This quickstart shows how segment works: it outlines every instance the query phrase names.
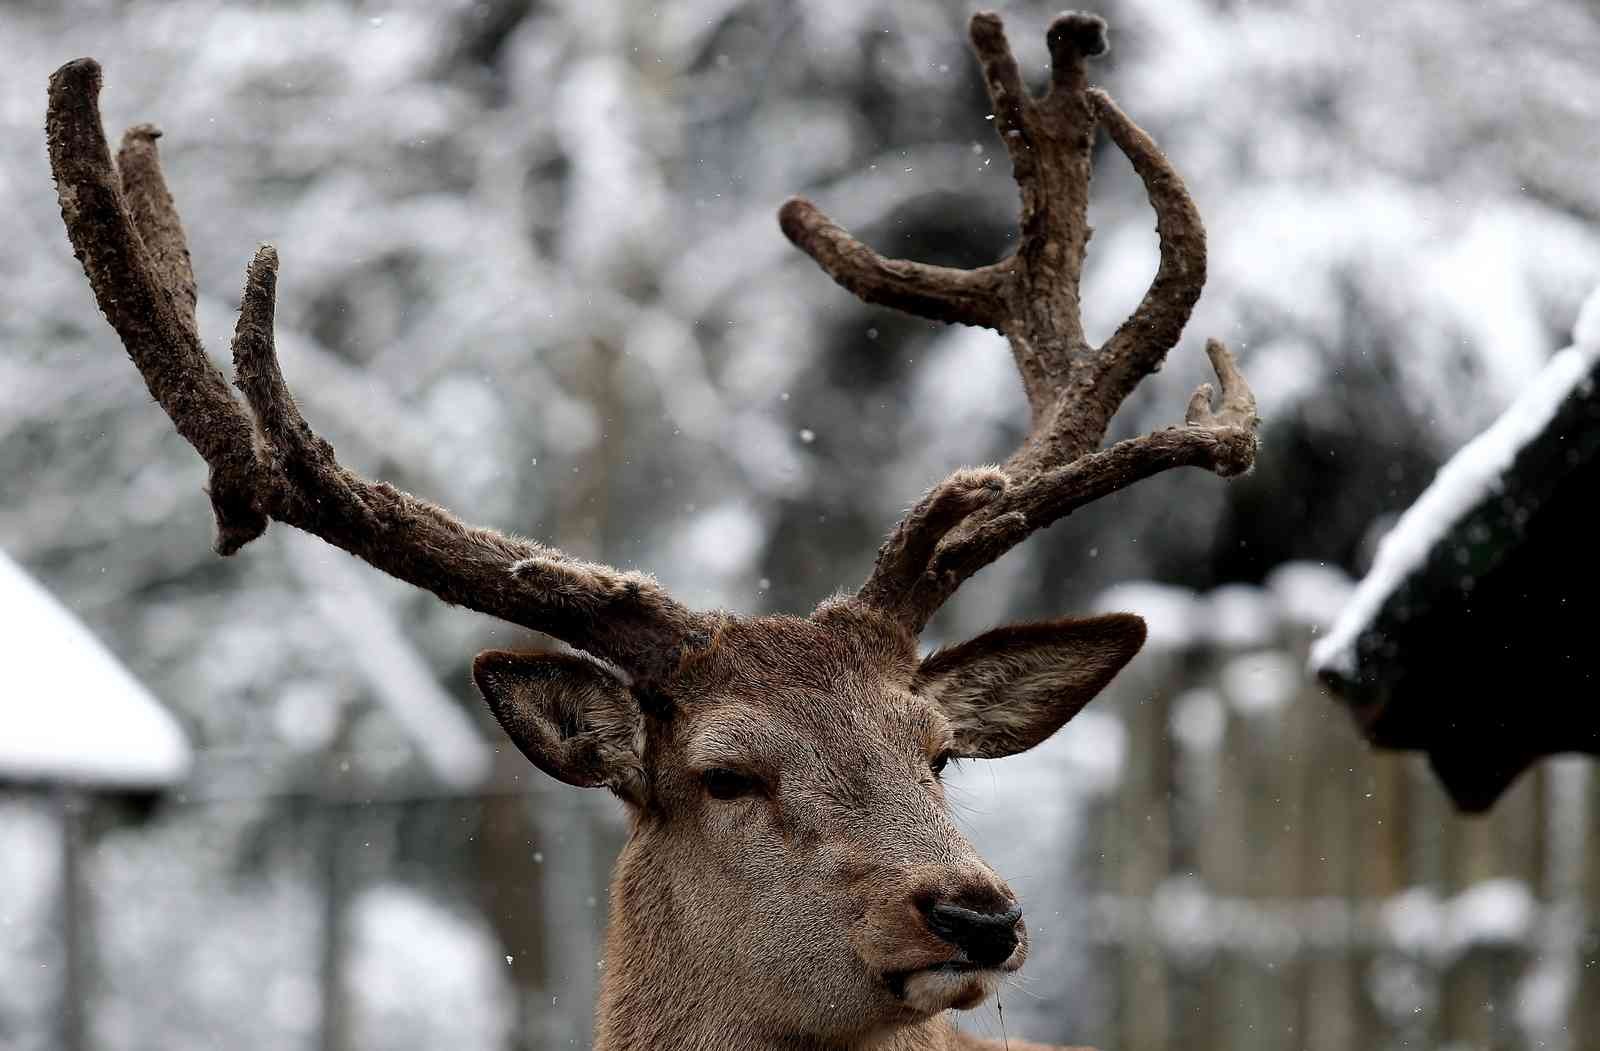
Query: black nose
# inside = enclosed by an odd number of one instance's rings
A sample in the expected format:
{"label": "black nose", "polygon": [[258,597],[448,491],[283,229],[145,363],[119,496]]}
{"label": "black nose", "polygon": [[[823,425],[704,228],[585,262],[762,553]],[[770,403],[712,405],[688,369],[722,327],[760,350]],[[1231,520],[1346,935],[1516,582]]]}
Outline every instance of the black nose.
{"label": "black nose", "polygon": [[1020,906],[1012,905],[1003,912],[977,911],[953,904],[935,902],[924,909],[927,926],[934,934],[963,951],[970,962],[981,967],[995,967],[1007,960],[1015,950],[1019,940],[1018,925],[1022,915]]}

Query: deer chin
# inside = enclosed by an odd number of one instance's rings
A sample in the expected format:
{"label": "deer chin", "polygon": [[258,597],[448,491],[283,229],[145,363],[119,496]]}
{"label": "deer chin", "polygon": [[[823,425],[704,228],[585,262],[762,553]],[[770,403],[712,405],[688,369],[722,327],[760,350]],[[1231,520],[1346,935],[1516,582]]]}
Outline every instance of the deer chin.
{"label": "deer chin", "polygon": [[923,966],[887,972],[883,976],[884,983],[898,1002],[919,1015],[930,1016],[949,1009],[972,1010],[990,998],[1007,975],[1020,969],[1027,955],[1025,939],[1007,960],[994,967],[976,965],[960,957],[931,963]]}
{"label": "deer chin", "polygon": [[994,994],[1007,971],[999,968],[977,968],[969,964],[950,962],[894,976],[891,986],[905,1005],[918,1013],[931,1016],[948,1009],[970,1010],[978,1006]]}

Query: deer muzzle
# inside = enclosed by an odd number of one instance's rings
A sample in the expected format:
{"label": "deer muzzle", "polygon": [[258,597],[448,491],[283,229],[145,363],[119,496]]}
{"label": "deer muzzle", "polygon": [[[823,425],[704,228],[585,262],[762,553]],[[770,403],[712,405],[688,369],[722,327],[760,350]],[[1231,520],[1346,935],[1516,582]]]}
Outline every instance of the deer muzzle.
{"label": "deer muzzle", "polygon": [[918,866],[893,876],[879,872],[871,878],[867,906],[850,934],[857,953],[895,998],[918,1013],[933,1013],[949,1008],[967,1009],[978,1005],[992,993],[1003,974],[1019,969],[1026,955],[1026,931],[1015,895],[986,865],[975,862]]}

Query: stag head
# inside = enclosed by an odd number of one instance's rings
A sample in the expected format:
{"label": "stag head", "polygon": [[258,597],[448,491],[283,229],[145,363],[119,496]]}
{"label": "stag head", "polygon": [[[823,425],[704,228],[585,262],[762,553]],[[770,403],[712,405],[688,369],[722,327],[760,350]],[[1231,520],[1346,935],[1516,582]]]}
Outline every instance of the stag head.
{"label": "stag head", "polygon": [[[1086,87],[1085,60],[1106,50],[1104,22],[1072,12],[1050,27],[1051,85],[1041,98],[1026,92],[997,15],[976,15],[970,32],[1022,196],[1021,237],[1014,256],[969,272],[880,257],[799,198],[781,208],[782,230],[840,284],[864,299],[939,320],[988,326],[1006,335],[1030,404],[1030,435],[1003,465],[957,471],[917,502],[885,541],[868,581],[803,618],[692,612],[646,576],[577,560],[541,544],[466,525],[437,505],[347,471],[301,416],[277,366],[272,327],[277,254],[264,245],[249,267],[233,349],[237,398],[201,349],[194,322],[194,283],[182,227],[160,171],[152,126],[131,128],[113,164],[98,115],[99,66],[84,58],[52,76],[47,134],[64,220],[99,303],[157,400],[209,465],[219,554],[233,554],[276,520],[309,532],[443,598],[566,641],[570,654],[482,653],[473,674],[496,719],[534,765],[572,786],[608,788],[626,803],[632,828],[615,880],[598,1046],[712,1046],[712,1034],[746,1033],[749,1044],[867,1039],[981,1002],[1027,953],[1018,899],[952,825],[939,776],[950,759],[1000,759],[1043,742],[1094,697],[1141,647],[1144,622],[1128,614],[1017,625],[920,657],[917,635],[963,581],[1030,535],[1084,504],[1173,466],[1198,466],[1227,477],[1249,469],[1256,449],[1254,399],[1225,347],[1207,345],[1222,390],[1197,390],[1182,425],[1101,448],[1112,414],[1176,342],[1205,281],[1205,233],[1188,191],[1154,143],[1102,92]],[[1078,312],[1092,143],[1098,125],[1131,160],[1154,205],[1162,253],[1158,274],[1140,306],[1102,347],[1087,343]]]}
{"label": "stag head", "polygon": [[[946,1008],[976,1006],[1026,957],[1026,937],[1016,896],[961,835],[948,816],[940,775],[949,760],[1012,755],[1045,740],[1087,703],[1137,651],[1145,635],[1141,619],[1125,614],[1008,627],[920,659],[914,634],[881,612],[848,599],[821,607],[809,618],[728,619],[673,675],[646,688],[628,686],[595,662],[579,657],[485,653],[475,661],[475,678],[501,723],[535,765],[570,785],[609,787],[629,804],[633,830],[614,888],[613,924],[638,936],[613,937],[626,953],[661,940],[646,933],[674,928],[676,917],[693,916],[694,965],[726,986],[726,999],[770,1031],[834,1034],[923,1019]],[[643,975],[642,961],[611,959],[607,968]]]}

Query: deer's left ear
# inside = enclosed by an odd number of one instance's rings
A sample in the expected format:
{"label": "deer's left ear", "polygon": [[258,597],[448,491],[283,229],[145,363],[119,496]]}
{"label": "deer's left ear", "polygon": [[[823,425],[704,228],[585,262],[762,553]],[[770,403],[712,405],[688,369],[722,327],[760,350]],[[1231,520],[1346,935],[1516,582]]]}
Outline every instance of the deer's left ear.
{"label": "deer's left ear", "polygon": [[956,731],[955,755],[977,758],[996,758],[1021,752],[1041,743],[1081,710],[1141,648],[1146,636],[1144,620],[1131,614],[1113,614],[1088,618],[1066,619],[1001,627],[957,646],[937,651],[922,662],[915,676],[914,690],[939,704]]}
{"label": "deer's left ear", "polygon": [[549,775],[577,787],[607,787],[626,800],[643,806],[645,781],[642,757],[643,717],[630,689],[611,673],[593,661],[577,656],[486,651],[474,658],[473,678],[501,726],[526,757]]}

